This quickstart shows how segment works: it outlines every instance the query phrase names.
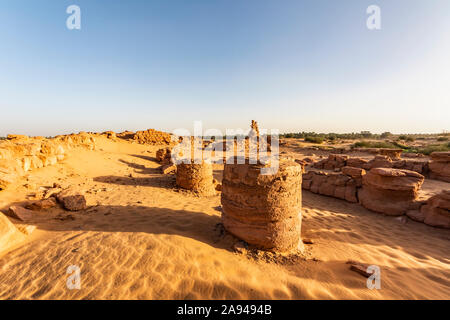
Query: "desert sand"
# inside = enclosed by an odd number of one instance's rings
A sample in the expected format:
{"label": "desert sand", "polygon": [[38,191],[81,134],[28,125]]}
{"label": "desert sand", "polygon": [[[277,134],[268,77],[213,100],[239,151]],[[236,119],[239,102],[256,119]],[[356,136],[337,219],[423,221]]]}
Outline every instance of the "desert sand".
{"label": "desert sand", "polygon": [[[305,244],[305,252],[302,256],[270,259],[233,251],[234,239],[230,236],[223,236],[218,225],[221,221],[220,194],[203,198],[174,188],[175,176],[161,174],[155,158],[158,147],[99,137],[95,151],[80,149],[72,150],[64,160],[54,165],[37,170],[24,177],[13,187],[0,192],[0,211],[5,212],[11,205],[24,203],[27,196],[43,186],[52,186],[55,182],[63,186],[78,186],[86,191],[88,209],[76,212],[68,212],[58,207],[35,215],[30,223],[37,228],[32,234],[0,254],[0,299],[450,299],[450,231],[433,227],[410,220],[404,221],[372,212],[359,205],[303,191],[303,208],[302,239],[312,239],[313,244]],[[366,286],[366,278],[348,269],[348,259],[381,267],[381,290],[369,290]],[[67,269],[71,265],[78,265],[81,270],[81,290],[70,290],[66,287]],[[424,192],[449,187],[442,182],[431,180],[424,183]],[[215,176],[220,180],[220,167],[216,167]]]}

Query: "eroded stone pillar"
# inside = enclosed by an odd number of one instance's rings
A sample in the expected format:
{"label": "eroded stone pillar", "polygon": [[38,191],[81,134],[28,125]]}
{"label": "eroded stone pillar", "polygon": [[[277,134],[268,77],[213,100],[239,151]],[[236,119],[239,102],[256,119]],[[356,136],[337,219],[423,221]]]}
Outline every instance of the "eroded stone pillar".
{"label": "eroded stone pillar", "polygon": [[176,184],[180,187],[197,193],[200,195],[211,195],[215,194],[215,190],[213,182],[213,172],[211,163],[203,162],[201,163],[182,163],[177,165]]}
{"label": "eroded stone pillar", "polygon": [[226,164],[224,168],[221,201],[223,210],[222,219],[225,229],[237,237],[262,249],[273,251],[281,251],[302,250],[301,233],[302,180],[302,166],[290,160],[280,160],[278,172],[268,175],[262,175],[261,170],[264,164],[249,164],[248,158],[245,164]]}

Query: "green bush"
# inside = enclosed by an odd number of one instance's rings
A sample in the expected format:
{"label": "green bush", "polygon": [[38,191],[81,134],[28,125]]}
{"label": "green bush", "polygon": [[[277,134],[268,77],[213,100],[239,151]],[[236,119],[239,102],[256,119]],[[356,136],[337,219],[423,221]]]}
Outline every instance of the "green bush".
{"label": "green bush", "polygon": [[444,141],[448,141],[448,138],[446,137],[440,137],[436,140],[441,142]]}
{"label": "green bush", "polygon": [[393,143],[387,142],[379,142],[363,141],[359,141],[353,145],[353,147],[358,148],[386,148],[401,149],[399,146]]}
{"label": "green bush", "polygon": [[324,142],[324,138],[322,137],[318,137],[308,136],[303,139],[307,142],[321,144]]}

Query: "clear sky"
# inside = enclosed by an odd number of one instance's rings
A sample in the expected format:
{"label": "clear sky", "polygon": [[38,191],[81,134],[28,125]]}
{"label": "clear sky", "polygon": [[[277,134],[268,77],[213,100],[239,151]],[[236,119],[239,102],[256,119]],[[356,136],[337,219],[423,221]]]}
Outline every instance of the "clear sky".
{"label": "clear sky", "polygon": [[[182,127],[191,129],[195,120],[202,120],[204,128],[248,128],[251,119],[257,120],[262,128],[275,128],[283,132],[315,131],[320,132],[357,132],[361,131],[406,133],[450,131],[450,1],[446,0],[227,0],[104,0],[0,0],[0,135],[15,133],[46,135],[84,131],[161,129],[167,131]],[[381,8],[382,29],[373,31],[366,29],[367,7],[373,3]],[[81,30],[67,30],[66,25],[66,8],[73,3],[81,7]]]}

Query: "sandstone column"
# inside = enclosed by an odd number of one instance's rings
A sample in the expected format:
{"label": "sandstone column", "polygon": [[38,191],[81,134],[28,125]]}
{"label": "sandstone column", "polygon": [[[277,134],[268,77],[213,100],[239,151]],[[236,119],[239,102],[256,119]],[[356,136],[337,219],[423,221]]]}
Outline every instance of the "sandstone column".
{"label": "sandstone column", "polygon": [[302,166],[290,160],[280,160],[278,171],[270,175],[260,174],[264,164],[249,164],[248,158],[245,164],[226,164],[224,169],[221,201],[223,210],[222,219],[225,229],[237,237],[262,249],[274,251],[288,251],[296,249],[304,249],[301,240],[301,226]]}
{"label": "sandstone column", "polygon": [[211,195],[215,194],[215,190],[213,182],[213,172],[211,163],[208,163],[204,161],[200,163],[182,163],[177,165],[176,184],[180,187],[197,193],[200,195]]}

